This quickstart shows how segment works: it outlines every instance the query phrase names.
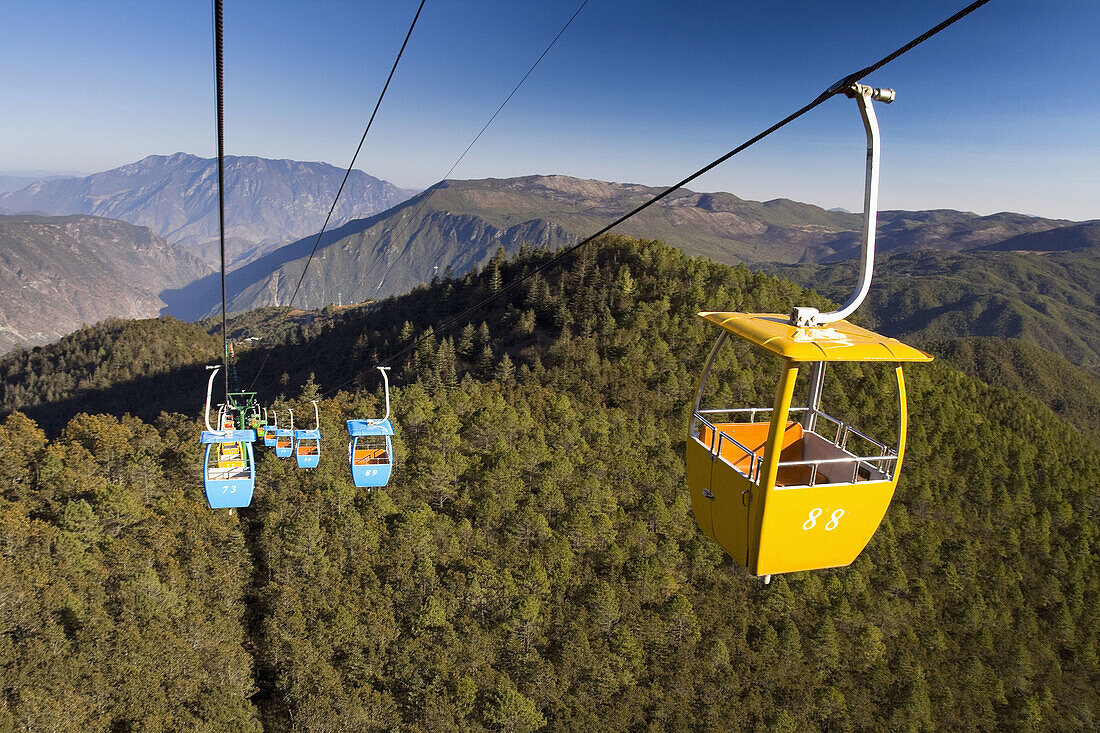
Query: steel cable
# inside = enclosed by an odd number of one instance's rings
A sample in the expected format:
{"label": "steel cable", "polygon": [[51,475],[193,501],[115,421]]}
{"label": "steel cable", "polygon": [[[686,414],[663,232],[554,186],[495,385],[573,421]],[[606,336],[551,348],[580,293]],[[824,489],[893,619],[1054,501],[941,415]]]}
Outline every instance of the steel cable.
{"label": "steel cable", "polygon": [[[751,146],[802,116],[855,83],[916,47],[986,4],[992,0],[977,0],[961,10],[874,63],[838,81],[809,103],[720,157],[664,190],[576,244],[562,250],[546,262],[439,325],[433,331],[422,336],[380,362],[376,366],[385,366],[411,351],[424,341],[446,331],[492,301],[517,287],[524,282],[549,268],[602,235]],[[354,380],[348,380],[333,389],[338,389]]]}

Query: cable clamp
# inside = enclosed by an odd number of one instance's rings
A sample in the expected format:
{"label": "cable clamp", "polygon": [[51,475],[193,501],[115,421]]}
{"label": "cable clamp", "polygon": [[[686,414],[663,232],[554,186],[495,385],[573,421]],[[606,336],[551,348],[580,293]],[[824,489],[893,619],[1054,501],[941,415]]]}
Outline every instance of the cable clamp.
{"label": "cable clamp", "polygon": [[883,88],[873,88],[869,86],[857,83],[853,83],[844,90],[846,96],[853,99],[860,95],[869,96],[870,100],[879,101],[888,104],[894,101],[896,97],[896,93],[893,89]]}

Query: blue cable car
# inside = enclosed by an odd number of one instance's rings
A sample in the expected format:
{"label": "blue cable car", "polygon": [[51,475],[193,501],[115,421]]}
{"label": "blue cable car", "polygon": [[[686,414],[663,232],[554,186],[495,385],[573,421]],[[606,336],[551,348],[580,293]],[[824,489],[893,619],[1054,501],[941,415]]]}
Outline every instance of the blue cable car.
{"label": "blue cable car", "polygon": [[277,457],[282,458],[290,457],[293,453],[294,443],[293,418],[293,410],[287,410],[290,414],[290,429],[275,429],[275,452]]}
{"label": "blue cable car", "polygon": [[[278,428],[277,421],[277,412],[272,409],[272,414],[274,419],[274,423],[268,423],[264,433],[263,439],[265,447],[272,448],[276,446],[276,437],[275,432]],[[267,418],[267,410],[265,407],[265,422]]]}
{"label": "blue cable car", "polygon": [[386,414],[381,420],[347,420],[347,427],[351,440],[348,446],[348,458],[355,486],[368,488],[383,487],[388,483],[392,471],[393,457],[392,438],[394,431],[389,415],[390,410],[388,386],[387,367],[377,367],[382,373],[385,388]]}
{"label": "blue cable car", "polygon": [[349,445],[349,460],[354,484],[358,487],[383,487],[388,483],[392,470],[392,437],[394,433],[390,420],[385,419],[380,421],[364,420],[347,420],[347,428],[352,439]]}
{"label": "blue cable car", "polygon": [[209,412],[213,380],[219,370],[215,366],[210,376],[204,413],[206,428],[200,435],[200,443],[206,445],[204,464],[204,486],[209,506],[214,509],[246,507],[250,505],[255,485],[255,464],[252,444],[256,439],[255,430],[236,430],[228,417],[228,410],[220,410],[218,419],[220,430],[214,430],[209,421]]}
{"label": "blue cable car", "polygon": [[315,410],[315,430],[300,430],[294,431],[295,445],[295,456],[298,468],[313,468],[318,466],[319,462],[320,435],[319,424],[319,415],[317,401],[313,399],[312,403]]}
{"label": "blue cable car", "polygon": [[252,445],[256,438],[254,430],[234,430],[230,431],[203,431],[200,438],[201,443],[206,445],[204,468],[204,485],[209,506],[213,509],[246,507],[250,505],[255,485],[255,465]]}

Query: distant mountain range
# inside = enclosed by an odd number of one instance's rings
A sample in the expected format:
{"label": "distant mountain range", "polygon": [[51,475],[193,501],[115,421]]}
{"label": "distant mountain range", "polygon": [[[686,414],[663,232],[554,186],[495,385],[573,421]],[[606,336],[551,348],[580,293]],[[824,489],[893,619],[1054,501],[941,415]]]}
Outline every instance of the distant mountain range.
{"label": "distant mountain range", "polygon": [[[1092,279],[1093,247],[1100,241],[1100,225],[1001,213],[985,216],[952,210],[879,212],[879,264],[869,306],[861,312],[890,334],[937,338],[980,334],[1026,338],[1093,370],[1100,364],[1100,343],[1073,324],[1100,324],[1094,293],[1100,291],[1100,278]],[[293,305],[308,308],[369,300],[406,292],[445,273],[460,275],[487,263],[499,247],[511,254],[526,246],[552,249],[576,242],[661,191],[647,186],[552,176],[442,182],[412,198],[389,184],[354,171],[336,214],[339,220],[398,202],[373,215],[332,226],[322,241]],[[684,251],[725,263],[770,269],[840,300],[845,297],[858,249],[861,215],[780,199],[764,202],[748,201],[728,193],[698,193],[684,189],[673,194],[621,225],[616,233],[668,242]],[[287,304],[305,267],[315,236],[342,172],[326,164],[229,158],[229,228],[236,265],[227,278],[230,311]],[[217,179],[213,161],[179,154],[150,157],[129,166],[87,177],[42,182],[0,197],[4,208],[80,208],[144,221],[209,256],[217,229],[213,209]],[[169,277],[127,267],[113,274],[111,282],[148,295],[141,308],[76,309],[66,314],[11,301],[2,312],[10,335],[0,348],[16,342],[38,343],[97,315],[150,315],[149,304],[160,304],[163,313],[192,321],[219,310],[220,277],[192,262]],[[94,268],[71,267],[66,279],[36,271],[30,260],[22,264],[23,281],[49,282],[59,293],[76,293],[103,274]],[[123,246],[126,236],[111,242],[113,224],[82,228],[80,244],[102,252]],[[21,245],[42,247],[42,263],[67,260],[32,235]],[[1047,294],[1021,291],[1028,281],[1046,283]],[[117,252],[122,263],[142,254]]]}
{"label": "distant mountain range", "polygon": [[[178,152],[171,156],[153,155],[131,164],[85,177],[39,181],[18,190],[0,194],[0,210],[51,215],[89,214],[146,226],[165,239],[188,248],[213,263],[218,260],[217,161]],[[249,156],[226,156],[226,202],[227,256],[236,266],[320,229],[345,172],[326,163],[273,160]],[[381,212],[408,198],[411,193],[354,169],[345,187],[331,225]]]}
{"label": "distant mountain range", "polygon": [[[75,176],[68,176],[49,174],[44,174],[40,176],[35,176],[27,174],[0,174],[0,194],[16,191],[24,188],[32,184],[49,180],[57,180],[65,178],[71,178]],[[2,209],[0,209],[0,213],[7,213]]]}
{"label": "distant mountain range", "polygon": [[[577,241],[656,194],[661,189],[559,176],[441,182],[416,197],[374,217],[353,221],[325,235],[294,304],[308,307],[400,294],[449,270],[458,275],[487,262],[499,246],[511,254],[523,245],[554,248]],[[822,262],[854,257],[858,251],[861,216],[782,199],[765,202],[746,201],[728,193],[698,193],[686,190],[678,191],[621,225],[615,232],[647,239],[660,239],[691,254],[705,256],[723,263]],[[1007,213],[984,216],[948,210],[916,212],[886,211],[880,214],[879,248],[885,252],[922,249],[963,250],[999,243],[1013,237],[1063,228],[1074,223]],[[268,254],[233,273],[229,279],[229,308],[235,311],[287,303],[303,271],[314,240],[304,239]],[[212,279],[164,296],[172,314],[189,319],[207,315],[215,307],[216,283]]]}
{"label": "distant mountain range", "polygon": [[0,354],[18,344],[39,344],[52,341],[80,327],[83,323],[92,324],[110,316],[144,318],[157,314],[165,305],[158,295],[162,290],[179,287],[212,272],[202,260],[154,235],[148,228],[92,216],[45,217],[30,215],[0,216]]}

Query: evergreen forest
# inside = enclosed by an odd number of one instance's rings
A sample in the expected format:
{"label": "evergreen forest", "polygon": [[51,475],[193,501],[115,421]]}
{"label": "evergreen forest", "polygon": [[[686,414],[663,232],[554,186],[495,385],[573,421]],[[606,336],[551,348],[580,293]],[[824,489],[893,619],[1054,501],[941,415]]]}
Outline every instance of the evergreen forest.
{"label": "evergreen forest", "polygon": [[[727,731],[1074,731],[1100,728],[1100,435],[1086,428],[1099,402],[1087,371],[1028,388],[1044,352],[995,338],[930,345],[951,358],[907,367],[910,433],[902,480],[881,528],[851,567],[778,576],[767,586],[733,562],[694,525],[685,479],[684,449],[695,384],[717,332],[695,315],[702,310],[786,312],[793,304],[827,307],[827,300],[784,279],[691,257],[659,242],[610,237],[507,290],[553,254],[528,248],[460,277],[446,274],[404,296],[282,320],[271,310],[234,319],[240,387],[255,383],[264,405],[312,416],[309,400],[321,401],[321,467],[303,471],[260,446],[253,506],[236,512],[209,510],[202,488],[201,413],[206,365],[220,360],[220,324],[189,324],[171,319],[105,322],[0,361],[0,730],[41,731]],[[386,489],[355,489],[348,472],[345,419],[380,416],[384,410],[375,363],[410,347],[393,365],[394,478]],[[736,346],[717,364],[723,398],[769,404],[777,366],[749,346]],[[857,366],[840,370],[850,387],[826,395],[839,413],[874,417],[895,398],[890,382]],[[435,334],[437,325],[495,292],[501,296],[452,330]]]}

